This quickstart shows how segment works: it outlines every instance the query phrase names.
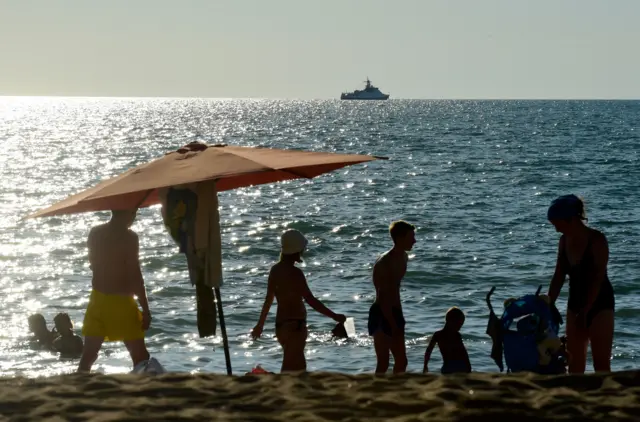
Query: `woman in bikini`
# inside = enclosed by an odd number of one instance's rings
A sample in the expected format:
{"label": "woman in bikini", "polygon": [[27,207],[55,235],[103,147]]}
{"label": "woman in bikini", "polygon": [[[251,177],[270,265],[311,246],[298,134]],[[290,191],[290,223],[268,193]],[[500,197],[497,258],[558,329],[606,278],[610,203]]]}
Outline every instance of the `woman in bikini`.
{"label": "woman in bikini", "polygon": [[553,201],[548,211],[548,219],[562,235],[559,241],[558,254],[555,272],[551,281],[548,295],[554,304],[557,299],[564,283],[566,275],[569,275],[569,293],[566,323],[567,347],[570,354],[569,373],[584,373],[586,367],[587,349],[590,342],[595,372],[609,372],[614,330],[614,314],[615,302],[613,288],[607,274],[609,252],[607,240],[604,234],[585,225],[583,221],[586,220],[583,201],[574,195],[565,195]]}
{"label": "woman in bikini", "polygon": [[267,292],[259,321],[252,331],[252,337],[255,339],[261,336],[266,318],[275,297],[278,304],[276,318],[276,337],[283,349],[284,353],[281,372],[306,371],[306,362],[304,352],[307,337],[306,312],[304,301],[316,311],[342,324],[346,319],[345,315],[336,314],[330,310],[311,294],[304,273],[294,264],[302,262],[302,255],[308,243],[305,237],[298,230],[288,230],[281,236],[281,251],[280,260],[271,269],[268,280]]}

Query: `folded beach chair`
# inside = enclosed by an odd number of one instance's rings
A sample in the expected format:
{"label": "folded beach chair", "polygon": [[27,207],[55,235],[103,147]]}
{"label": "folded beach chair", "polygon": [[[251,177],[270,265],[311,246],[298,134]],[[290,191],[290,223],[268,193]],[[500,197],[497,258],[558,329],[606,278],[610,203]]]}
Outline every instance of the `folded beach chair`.
{"label": "folded beach chair", "polygon": [[493,286],[485,298],[490,311],[487,333],[492,339],[493,343],[491,356],[502,372],[506,363],[507,372],[532,372],[542,374],[559,374],[566,373],[567,361],[567,356],[564,339],[558,336],[562,318],[555,305],[551,304],[547,295],[540,295],[541,285],[535,294],[526,295],[519,298],[512,298],[504,301],[504,310],[500,318],[496,315],[491,303],[491,296],[495,290]]}

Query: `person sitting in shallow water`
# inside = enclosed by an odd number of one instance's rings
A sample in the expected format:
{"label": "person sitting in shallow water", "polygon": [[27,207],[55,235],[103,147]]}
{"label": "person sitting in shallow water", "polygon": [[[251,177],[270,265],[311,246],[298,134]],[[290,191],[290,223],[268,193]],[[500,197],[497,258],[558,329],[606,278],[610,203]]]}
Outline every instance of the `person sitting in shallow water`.
{"label": "person sitting in shallow water", "polygon": [[343,315],[334,313],[312,295],[303,272],[294,264],[302,262],[302,255],[308,243],[303,234],[296,230],[288,230],[281,236],[281,254],[279,262],[272,267],[268,279],[267,292],[259,321],[252,331],[251,336],[255,339],[261,336],[266,318],[275,297],[278,304],[276,318],[276,337],[284,351],[281,372],[294,371],[306,371],[306,361],[304,353],[308,333],[306,323],[307,312],[303,300],[316,311],[340,323],[344,323],[347,318]]}
{"label": "person sitting in shallow water", "polygon": [[463,311],[456,307],[448,309],[445,318],[445,326],[433,335],[425,353],[423,373],[428,373],[428,363],[435,345],[437,344],[442,355],[443,363],[441,373],[445,374],[458,373],[467,373],[471,372],[471,365],[468,354],[461,337],[460,330],[464,323],[465,317]]}
{"label": "person sitting in shallow water", "polygon": [[55,332],[48,329],[46,321],[43,315],[39,313],[31,315],[28,319],[29,331],[33,334],[32,341],[38,345],[38,347],[47,349],[52,350],[53,346],[53,342],[55,337]]}
{"label": "person sitting in shallow water", "polygon": [[60,353],[63,358],[77,358],[81,357],[83,350],[83,342],[81,338],[73,333],[73,325],[68,314],[64,313],[59,313],[54,319],[55,328],[59,335],[53,342],[54,349]]}

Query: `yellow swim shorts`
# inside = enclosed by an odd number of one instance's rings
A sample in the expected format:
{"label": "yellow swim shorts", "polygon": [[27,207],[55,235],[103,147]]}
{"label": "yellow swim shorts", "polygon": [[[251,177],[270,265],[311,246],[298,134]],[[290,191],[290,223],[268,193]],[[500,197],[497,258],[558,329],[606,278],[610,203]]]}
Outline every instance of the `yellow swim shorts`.
{"label": "yellow swim shorts", "polygon": [[144,331],[142,328],[142,315],[134,298],[130,296],[108,295],[95,290],[92,290],[84,319],[82,331],[83,336],[100,337],[104,337],[104,341],[110,342],[115,341],[124,341],[135,340],[144,338]]}

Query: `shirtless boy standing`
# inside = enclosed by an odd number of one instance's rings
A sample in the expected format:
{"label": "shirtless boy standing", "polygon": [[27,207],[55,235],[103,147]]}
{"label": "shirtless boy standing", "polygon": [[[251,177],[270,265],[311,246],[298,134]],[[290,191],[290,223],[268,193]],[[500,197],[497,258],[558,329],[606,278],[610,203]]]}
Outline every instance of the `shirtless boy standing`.
{"label": "shirtless boy standing", "polygon": [[284,352],[281,372],[294,371],[306,371],[306,362],[304,351],[306,345],[307,333],[306,318],[307,314],[304,302],[320,313],[338,322],[344,322],[346,317],[340,314],[336,314],[326,307],[321,301],[314,297],[309,288],[304,273],[294,264],[302,262],[302,255],[307,245],[307,241],[303,234],[296,230],[288,230],[281,236],[281,253],[280,260],[271,269],[268,280],[267,292],[261,314],[258,323],[252,331],[252,337],[255,339],[261,336],[266,318],[275,297],[277,301],[276,328],[276,337]]}
{"label": "shirtless boy standing", "polygon": [[464,323],[465,319],[464,313],[458,307],[453,307],[448,310],[445,317],[445,324],[444,328],[434,333],[425,353],[423,374],[428,372],[428,365],[433,349],[437,343],[442,356],[443,362],[441,373],[445,374],[460,373],[467,373],[471,372],[471,365],[468,354],[461,337],[460,330]]}
{"label": "shirtless boy standing", "polygon": [[374,345],[377,359],[376,374],[383,374],[387,372],[389,364],[390,351],[394,358],[393,374],[406,372],[407,362],[405,343],[405,321],[402,310],[400,298],[400,283],[406,272],[408,259],[407,252],[411,250],[415,242],[415,226],[403,221],[396,221],[391,224],[389,231],[394,244],[393,248],[381,256],[376,262],[373,269],[373,281],[376,291],[376,299],[369,312],[368,327],[369,333],[374,339]]}
{"label": "shirtless boy standing", "polygon": [[[82,332],[85,337],[84,347],[78,371],[90,371],[92,365],[96,360],[103,341],[123,341],[131,356],[134,367],[139,363],[150,358],[144,341],[145,331],[149,328],[151,317],[139,261],[139,238],[130,228],[136,216],[136,210],[125,210],[112,212],[112,218],[108,223],[95,227],[91,230],[88,238],[89,260],[93,275],[92,280],[92,289],[83,324]],[[137,297],[143,312],[140,312],[133,296]]]}

